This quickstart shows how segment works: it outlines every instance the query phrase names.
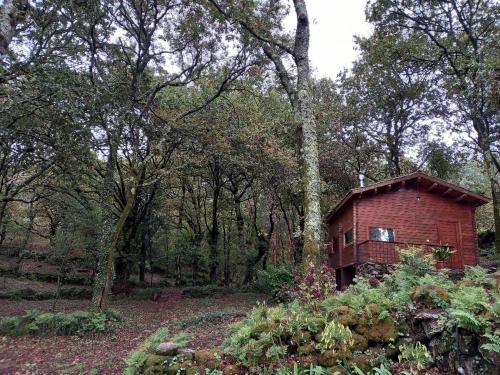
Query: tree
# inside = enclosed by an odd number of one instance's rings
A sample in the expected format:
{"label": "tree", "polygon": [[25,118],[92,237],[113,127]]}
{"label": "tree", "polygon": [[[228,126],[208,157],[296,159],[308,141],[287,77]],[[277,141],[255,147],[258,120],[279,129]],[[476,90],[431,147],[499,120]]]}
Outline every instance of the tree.
{"label": "tree", "polygon": [[350,131],[363,134],[380,147],[381,153],[386,162],[387,176],[394,177],[404,174],[402,162],[405,152],[411,148],[415,149],[420,145],[424,144],[429,130],[429,123],[439,111],[438,91],[430,85],[434,76],[426,67],[411,60],[407,51],[423,48],[416,38],[406,38],[387,33],[383,34],[376,32],[368,39],[357,38],[357,43],[361,52],[361,58],[354,63],[351,74],[341,76],[339,84],[343,101],[356,118]]}
{"label": "tree", "polygon": [[[282,32],[283,4],[278,1],[253,2],[240,6],[234,3],[215,0],[209,0],[215,9],[230,22],[237,25],[237,32],[244,38],[249,38],[259,47],[274,66],[280,82],[289,99],[296,116],[296,121],[300,135],[300,152],[302,163],[302,175],[304,195],[304,229],[303,262],[306,267],[319,263],[320,257],[322,220],[320,206],[320,182],[316,125],[312,109],[311,84],[311,75],[309,59],[309,47],[310,31],[306,0],[293,0],[296,17],[296,29],[293,39]],[[294,68],[293,74],[286,68],[287,58],[291,58]]]}
{"label": "tree", "polygon": [[482,155],[485,172],[489,178],[493,201],[497,252],[500,252],[500,176],[499,148],[500,140],[500,128],[497,118],[498,86],[498,42],[500,38],[497,22],[500,10],[498,4],[490,0],[473,0],[467,1],[451,0],[431,2],[394,0],[386,1],[370,1],[367,7],[367,18],[375,24],[376,29],[383,32],[388,30],[425,39],[430,48],[420,51],[414,51],[413,56],[414,60],[425,61],[440,72],[438,84],[445,90],[457,113],[455,120],[458,131],[474,135],[475,145]]}

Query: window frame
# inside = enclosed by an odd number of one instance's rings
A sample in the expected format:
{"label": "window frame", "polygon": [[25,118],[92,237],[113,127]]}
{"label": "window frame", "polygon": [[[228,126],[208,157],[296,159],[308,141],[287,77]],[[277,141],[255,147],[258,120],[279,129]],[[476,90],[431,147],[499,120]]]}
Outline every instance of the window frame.
{"label": "window frame", "polygon": [[[351,227],[351,228],[345,231],[344,230],[343,236],[343,240],[344,248],[353,244],[354,242],[354,234],[353,227]],[[346,235],[349,231],[350,232],[352,233],[351,237],[352,237],[350,242],[347,243],[346,240]]]}
{"label": "window frame", "polygon": [[[368,240],[370,241],[383,242],[387,243],[396,242],[396,231],[394,227],[375,226],[369,226],[368,229]],[[391,241],[385,241],[381,240],[371,239],[370,232],[371,228],[378,229],[392,230],[393,238],[393,240]]]}

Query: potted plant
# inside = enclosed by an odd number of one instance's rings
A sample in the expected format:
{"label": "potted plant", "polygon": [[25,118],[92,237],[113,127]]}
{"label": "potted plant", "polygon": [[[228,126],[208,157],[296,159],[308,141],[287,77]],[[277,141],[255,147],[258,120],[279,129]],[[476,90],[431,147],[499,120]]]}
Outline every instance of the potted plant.
{"label": "potted plant", "polygon": [[446,261],[454,252],[451,247],[451,246],[447,245],[444,245],[436,247],[433,250],[434,255],[436,259],[436,268],[440,269],[445,268],[445,265]]}

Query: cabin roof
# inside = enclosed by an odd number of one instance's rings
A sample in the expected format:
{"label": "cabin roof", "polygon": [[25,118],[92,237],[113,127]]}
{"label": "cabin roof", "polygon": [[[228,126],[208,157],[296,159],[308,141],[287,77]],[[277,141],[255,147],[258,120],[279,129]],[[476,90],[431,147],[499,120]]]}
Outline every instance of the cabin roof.
{"label": "cabin roof", "polygon": [[433,192],[442,196],[447,199],[451,199],[459,202],[466,203],[474,207],[477,207],[490,202],[490,199],[480,194],[471,191],[457,185],[436,177],[430,176],[420,171],[406,175],[384,180],[365,187],[351,189],[344,197],[329,213],[325,219],[326,223],[330,222],[336,215],[340,211],[355,198],[360,198],[372,193],[377,193],[379,189],[384,189],[384,192],[390,192],[396,186],[400,187],[407,184],[416,183],[428,191]]}

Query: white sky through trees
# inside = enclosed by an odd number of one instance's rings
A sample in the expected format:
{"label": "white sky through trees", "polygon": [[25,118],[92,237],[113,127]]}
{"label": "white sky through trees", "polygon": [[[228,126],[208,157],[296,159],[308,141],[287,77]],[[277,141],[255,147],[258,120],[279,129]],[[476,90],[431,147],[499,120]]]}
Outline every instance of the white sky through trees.
{"label": "white sky through trees", "polygon": [[[355,50],[354,35],[369,36],[374,28],[365,21],[365,12],[366,0],[307,0],[308,13],[311,23],[310,56],[312,67],[316,78],[330,77],[334,79],[338,73],[345,68],[349,68],[359,53]],[[287,27],[294,30],[296,21],[296,16],[292,7],[287,22]]]}

